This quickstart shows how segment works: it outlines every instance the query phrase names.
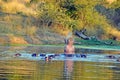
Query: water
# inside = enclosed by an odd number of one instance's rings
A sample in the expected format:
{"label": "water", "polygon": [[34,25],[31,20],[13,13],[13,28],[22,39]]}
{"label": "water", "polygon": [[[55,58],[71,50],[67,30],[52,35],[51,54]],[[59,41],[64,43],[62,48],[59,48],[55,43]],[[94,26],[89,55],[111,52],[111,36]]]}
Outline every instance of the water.
{"label": "water", "polygon": [[[62,48],[56,48],[55,50],[52,48],[45,47],[45,51],[44,48],[44,47],[23,47],[1,47],[0,50],[1,51],[0,56],[0,80],[120,80],[120,65],[119,63],[111,62],[105,62],[91,61],[87,61],[79,60],[81,61],[68,59],[64,60],[57,60],[49,61],[39,60],[25,59],[21,59],[17,57],[14,56],[14,54],[20,52],[22,53],[29,52],[29,54],[30,54],[34,52],[39,53],[41,52],[39,51],[44,52],[46,51],[47,54],[48,52],[55,53],[62,53]],[[81,50],[83,51],[87,54],[98,55],[98,54],[102,55],[109,54],[113,54],[113,53],[117,55],[120,53],[116,51],[95,51]],[[88,52],[90,53],[87,53]]]}

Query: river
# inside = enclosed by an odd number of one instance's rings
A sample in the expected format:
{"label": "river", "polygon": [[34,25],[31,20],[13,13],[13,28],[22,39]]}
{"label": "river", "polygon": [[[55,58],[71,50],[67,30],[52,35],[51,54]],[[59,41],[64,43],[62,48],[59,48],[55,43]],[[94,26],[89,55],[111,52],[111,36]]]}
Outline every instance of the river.
{"label": "river", "polygon": [[[53,47],[32,47],[31,46],[27,47],[5,47],[1,46],[0,51],[0,80],[120,80],[120,64],[118,63],[105,62],[101,62],[81,61],[66,60],[61,61],[61,60],[50,61],[38,60],[20,59],[19,59],[16,57],[14,57],[14,54],[19,53],[23,53],[25,52],[30,54],[35,53],[39,54],[40,53],[55,53],[59,54],[63,52],[63,48]],[[94,50],[80,49],[76,49],[77,53],[82,53],[93,54],[119,54],[119,52],[117,51],[112,51]],[[9,57],[12,57],[12,59],[9,59]]]}

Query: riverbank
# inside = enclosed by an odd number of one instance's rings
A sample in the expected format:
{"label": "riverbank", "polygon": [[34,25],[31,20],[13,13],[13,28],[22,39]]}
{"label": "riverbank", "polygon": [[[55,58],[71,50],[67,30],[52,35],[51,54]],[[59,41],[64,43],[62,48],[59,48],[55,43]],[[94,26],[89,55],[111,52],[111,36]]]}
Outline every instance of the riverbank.
{"label": "riverbank", "polygon": [[[4,46],[0,46],[0,56],[4,56],[3,57],[10,55],[8,56],[13,56],[17,53],[27,53],[31,54],[35,53],[38,54],[42,53],[49,54],[60,54],[64,53],[64,44],[58,45],[38,45],[29,44],[25,45],[14,45]],[[120,54],[120,46],[94,46],[90,45],[92,46],[88,45],[90,46],[84,45],[75,45],[75,53],[88,54],[94,54],[92,53],[101,54]]]}
{"label": "riverbank", "polygon": [[[120,51],[120,46],[116,46],[102,45],[75,45],[75,48],[81,49],[85,49],[98,50],[102,50],[115,51]],[[45,44],[41,45],[29,44],[10,44],[12,45],[3,46],[6,47],[43,47],[56,48],[64,48],[65,45],[63,44],[55,44],[57,45],[53,44],[55,45],[50,44],[46,45]]]}
{"label": "riverbank", "polygon": [[64,44],[64,41],[65,37],[57,33],[50,31],[47,30],[45,31],[41,29],[40,29],[35,33],[37,34],[31,35],[21,35],[7,34],[1,34],[0,37],[0,45],[6,46],[7,45],[20,45],[18,44],[22,45],[21,44],[25,45],[30,44],[34,44],[38,45],[45,44]]}

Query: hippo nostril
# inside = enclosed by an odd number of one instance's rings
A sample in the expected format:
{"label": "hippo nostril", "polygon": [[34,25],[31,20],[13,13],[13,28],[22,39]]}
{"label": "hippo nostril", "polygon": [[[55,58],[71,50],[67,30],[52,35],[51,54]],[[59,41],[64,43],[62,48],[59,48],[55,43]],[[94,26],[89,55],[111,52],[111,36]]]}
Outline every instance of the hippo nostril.
{"label": "hippo nostril", "polygon": [[63,54],[67,57],[74,57],[74,54]]}
{"label": "hippo nostril", "polygon": [[55,58],[55,55],[49,55],[50,58]]}
{"label": "hippo nostril", "polygon": [[110,59],[115,59],[116,57],[112,55],[106,56]]}
{"label": "hippo nostril", "polygon": [[120,62],[120,58],[116,60],[118,61],[119,62]]}
{"label": "hippo nostril", "polygon": [[37,55],[38,54],[34,53],[33,52],[32,57],[36,57]]}
{"label": "hippo nostril", "polygon": [[15,56],[21,56],[21,54],[20,53],[16,53]]}
{"label": "hippo nostril", "polygon": [[53,54],[56,56],[61,56],[58,54]]}
{"label": "hippo nostril", "polygon": [[46,56],[46,54],[40,54],[41,58],[42,57]]}
{"label": "hippo nostril", "polygon": [[84,58],[88,57],[84,54],[81,54],[82,59],[83,58]]}

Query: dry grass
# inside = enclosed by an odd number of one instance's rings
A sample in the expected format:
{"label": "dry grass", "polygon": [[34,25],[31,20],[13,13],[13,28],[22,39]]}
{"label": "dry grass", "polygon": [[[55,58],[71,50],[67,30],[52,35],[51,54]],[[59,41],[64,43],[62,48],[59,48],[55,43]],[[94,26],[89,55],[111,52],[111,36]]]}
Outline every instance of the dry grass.
{"label": "dry grass", "polygon": [[10,43],[13,44],[29,44],[23,39],[25,38],[18,36],[20,37],[17,37],[13,35],[8,35],[9,39],[10,39]]}
{"label": "dry grass", "polygon": [[29,2],[31,0],[12,0],[9,2],[4,2],[0,1],[1,8],[3,12],[12,13],[22,12],[24,14],[31,15],[35,15],[36,13],[36,11],[35,11],[31,8],[25,6],[25,3]]}
{"label": "dry grass", "polygon": [[117,37],[118,40],[120,40],[120,31],[119,31],[115,28],[107,27],[106,30],[105,30],[107,34],[110,34],[116,37]]}
{"label": "dry grass", "polygon": [[31,27],[26,27],[26,34],[31,36],[35,35],[37,31],[37,27],[33,26]]}
{"label": "dry grass", "polygon": [[0,44],[6,44],[7,41],[5,39],[1,38],[0,39]]}
{"label": "dry grass", "polygon": [[118,0],[106,0],[109,4],[113,3],[114,2]]}
{"label": "dry grass", "polygon": [[7,22],[11,22],[12,21],[10,16],[6,15],[8,16],[6,16],[2,19]]}

